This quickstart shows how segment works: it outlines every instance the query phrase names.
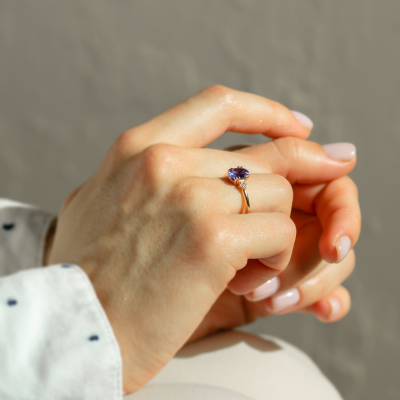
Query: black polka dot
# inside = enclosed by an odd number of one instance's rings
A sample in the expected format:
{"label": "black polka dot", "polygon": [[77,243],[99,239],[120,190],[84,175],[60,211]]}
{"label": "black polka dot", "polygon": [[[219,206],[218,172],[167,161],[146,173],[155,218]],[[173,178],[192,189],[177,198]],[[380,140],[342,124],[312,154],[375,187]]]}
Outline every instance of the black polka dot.
{"label": "black polka dot", "polygon": [[69,264],[62,264],[61,267],[64,268],[69,268],[72,266]]}
{"label": "black polka dot", "polygon": [[99,336],[95,335],[91,335],[93,336],[90,336],[89,341],[98,341],[99,340]]}
{"label": "black polka dot", "polygon": [[17,305],[17,300],[13,299],[8,299],[7,303],[9,307]]}
{"label": "black polka dot", "polygon": [[8,231],[12,230],[15,226],[15,224],[13,223],[6,223],[2,225],[3,230]]}

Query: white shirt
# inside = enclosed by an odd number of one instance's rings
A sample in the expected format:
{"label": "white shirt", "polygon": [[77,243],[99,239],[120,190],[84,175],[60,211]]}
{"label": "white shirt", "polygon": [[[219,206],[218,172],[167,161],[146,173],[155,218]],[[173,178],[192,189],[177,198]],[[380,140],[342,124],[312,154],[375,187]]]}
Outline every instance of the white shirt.
{"label": "white shirt", "polygon": [[121,400],[123,395],[122,386],[122,361],[118,344],[106,315],[85,272],[77,265],[56,265],[43,267],[43,253],[45,237],[49,226],[54,216],[27,205],[7,200],[0,199],[0,400]]}

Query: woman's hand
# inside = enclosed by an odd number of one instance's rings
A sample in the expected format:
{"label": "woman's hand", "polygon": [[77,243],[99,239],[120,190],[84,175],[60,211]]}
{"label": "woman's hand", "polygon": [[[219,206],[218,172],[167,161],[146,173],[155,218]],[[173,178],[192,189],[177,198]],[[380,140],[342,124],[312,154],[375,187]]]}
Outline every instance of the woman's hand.
{"label": "woman's hand", "polygon": [[[271,278],[283,271],[289,262],[295,238],[295,227],[290,217],[292,201],[292,187],[286,179],[273,173],[267,162],[253,155],[225,152],[201,148],[229,130],[251,133],[265,133],[272,137],[291,136],[305,138],[310,133],[285,107],[264,98],[221,87],[212,87],[148,122],[121,135],[109,151],[96,174],[66,199],[60,213],[48,263],[73,262],[86,271],[115,332],[123,358],[124,392],[135,391],[151,379],[188,340],[235,275],[246,266],[249,259],[259,260]],[[242,205],[241,193],[224,177],[228,169],[241,164],[250,170],[249,193],[252,204],[252,214],[238,215]],[[255,283],[265,278],[264,271],[254,270],[245,276]],[[338,167],[342,174],[347,167]],[[247,288],[256,289],[247,283]]]}
{"label": "woman's hand", "polygon": [[[360,233],[361,221],[357,189],[352,180],[344,175],[353,169],[356,161],[354,147],[348,144],[338,144],[323,146],[291,138],[284,138],[263,144],[244,148],[239,152],[255,155],[270,162],[272,172],[282,174],[291,182],[294,193],[293,209],[291,216],[297,228],[296,240],[291,260],[288,266],[278,277],[268,280],[269,271],[256,260],[249,260],[247,267],[238,272],[229,285],[233,292],[227,291],[222,294],[189,341],[194,340],[218,330],[231,328],[251,322],[260,317],[291,312],[311,312],[324,322],[336,321],[346,315],[350,308],[350,296],[346,289],[340,286],[352,271],[356,262],[353,251],[346,257],[347,253],[356,242]],[[342,236],[349,238],[350,245],[347,249],[340,245]],[[252,277],[261,278],[264,273],[264,281],[253,282]],[[249,287],[257,287],[257,289],[250,291]],[[262,272],[255,274],[256,269]],[[336,261],[340,264],[331,264]]]}
{"label": "woman's hand", "polygon": [[[265,300],[249,300],[246,296],[234,294],[228,289],[223,292],[199,326],[187,342],[191,342],[218,331],[245,325],[253,322],[257,319],[291,312],[312,313],[323,322],[334,322],[344,317],[350,309],[351,299],[349,293],[341,284],[351,273],[355,264],[355,256],[352,249],[348,256],[338,264],[329,264],[323,261],[317,266],[318,273],[289,290],[278,294]],[[274,303],[284,306],[288,299],[285,294],[295,289],[299,295],[296,303],[279,311],[273,311]],[[270,290],[276,290],[275,282],[271,282]]]}

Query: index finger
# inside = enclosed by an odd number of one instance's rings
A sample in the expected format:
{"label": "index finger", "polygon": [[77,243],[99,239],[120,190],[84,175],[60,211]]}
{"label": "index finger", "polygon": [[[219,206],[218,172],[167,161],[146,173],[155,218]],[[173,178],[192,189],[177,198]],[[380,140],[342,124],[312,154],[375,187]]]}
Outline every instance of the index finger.
{"label": "index finger", "polygon": [[188,147],[203,147],[210,143],[227,131],[239,132],[249,134],[263,134],[272,138],[277,138],[285,136],[291,136],[306,139],[309,135],[312,128],[312,123],[307,117],[300,113],[291,111],[279,103],[257,95],[239,91],[219,85],[214,85],[202,91],[145,123],[124,133],[131,145],[131,149],[135,152],[139,152],[150,145],[158,143],[165,143]]}

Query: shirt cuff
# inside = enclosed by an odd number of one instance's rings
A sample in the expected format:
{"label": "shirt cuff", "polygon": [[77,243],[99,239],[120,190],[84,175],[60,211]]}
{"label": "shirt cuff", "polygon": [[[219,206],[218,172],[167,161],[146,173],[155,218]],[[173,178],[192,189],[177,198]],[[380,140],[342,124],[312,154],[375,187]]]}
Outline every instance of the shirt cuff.
{"label": "shirt cuff", "polygon": [[89,400],[93,399],[122,400],[122,361],[118,344],[106,315],[85,272],[77,265],[63,264],[23,271],[0,279],[0,398],[6,400],[37,398],[44,400],[62,399],[67,400]]}
{"label": "shirt cuff", "polygon": [[52,222],[56,217],[53,215],[37,208],[26,204],[4,199],[0,199],[0,276],[8,275],[18,271],[38,267],[43,265],[43,258],[45,242],[48,230]]}

